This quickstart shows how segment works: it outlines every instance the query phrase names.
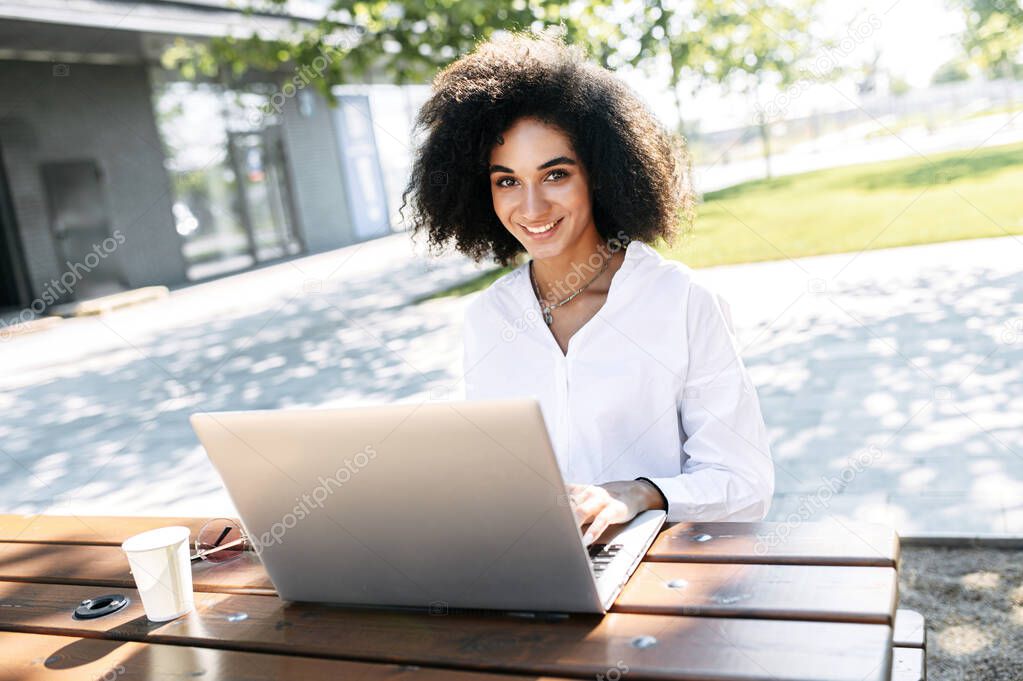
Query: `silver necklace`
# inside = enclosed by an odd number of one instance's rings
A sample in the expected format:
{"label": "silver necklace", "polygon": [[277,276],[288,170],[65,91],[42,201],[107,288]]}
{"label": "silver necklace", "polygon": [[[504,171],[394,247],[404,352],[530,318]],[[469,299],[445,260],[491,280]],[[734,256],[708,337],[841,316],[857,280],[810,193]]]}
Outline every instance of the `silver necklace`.
{"label": "silver necklace", "polygon": [[553,324],[553,318],[552,311],[569,302],[582,292],[598,278],[607,269],[610,259],[610,257],[604,259],[603,265],[594,277],[581,287],[562,300],[551,305],[546,302],[541,295],[533,272],[533,261],[531,260],[529,264],[529,273],[532,286],[537,299],[541,306],[544,320],[549,327]]}

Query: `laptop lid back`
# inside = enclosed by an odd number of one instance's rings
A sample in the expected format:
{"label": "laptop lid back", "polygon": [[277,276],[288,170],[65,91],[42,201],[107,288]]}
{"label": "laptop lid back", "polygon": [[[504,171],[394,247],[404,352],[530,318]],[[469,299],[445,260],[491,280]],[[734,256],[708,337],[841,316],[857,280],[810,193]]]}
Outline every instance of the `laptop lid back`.
{"label": "laptop lid back", "polygon": [[281,598],[287,600],[369,605],[577,612],[603,611],[537,401],[522,399],[394,405],[336,409],[204,413],[193,415],[191,421],[219,474]]}

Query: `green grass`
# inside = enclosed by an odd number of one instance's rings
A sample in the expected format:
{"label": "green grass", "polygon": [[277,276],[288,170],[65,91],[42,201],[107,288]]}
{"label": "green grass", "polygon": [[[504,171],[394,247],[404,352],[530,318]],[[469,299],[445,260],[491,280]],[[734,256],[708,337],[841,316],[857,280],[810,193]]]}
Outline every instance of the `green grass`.
{"label": "green grass", "polygon": [[438,298],[453,296],[462,296],[486,288],[497,279],[514,268],[510,267],[504,268],[498,267],[498,268],[488,271],[468,281],[450,288],[425,296],[418,298],[412,302],[416,303]]}
{"label": "green grass", "polygon": [[771,260],[975,238],[1023,234],[1023,143],[1005,146],[930,156],[930,161],[917,157],[872,164],[851,166],[743,184],[705,195],[693,232],[672,249],[660,249],[665,256],[681,260],[695,267]]}
{"label": "green grass", "polygon": [[1023,111],[1023,106],[1014,103],[1010,105],[1005,104],[992,108],[974,112],[963,117],[958,120],[966,121],[991,115],[1004,114],[1008,115],[1019,111]]}
{"label": "green grass", "polygon": [[[704,195],[693,230],[672,247],[654,244],[663,255],[697,267],[776,260],[781,259],[1023,233],[1023,143],[1004,146],[934,155],[928,161],[918,156],[880,163],[857,165],[741,184]],[[508,269],[499,269],[458,287],[432,296],[461,295],[484,288]]]}

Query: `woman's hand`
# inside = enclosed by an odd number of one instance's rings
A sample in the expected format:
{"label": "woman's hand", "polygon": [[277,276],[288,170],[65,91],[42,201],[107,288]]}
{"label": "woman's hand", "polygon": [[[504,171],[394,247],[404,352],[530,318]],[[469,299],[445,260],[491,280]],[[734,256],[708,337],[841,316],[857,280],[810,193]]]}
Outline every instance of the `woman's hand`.
{"label": "woman's hand", "polygon": [[580,528],[587,523],[591,523],[583,538],[584,544],[588,546],[599,537],[610,524],[627,522],[644,510],[663,508],[663,502],[657,490],[650,484],[641,480],[634,481],[617,481],[594,485],[582,485],[571,483],[566,485],[572,507]]}

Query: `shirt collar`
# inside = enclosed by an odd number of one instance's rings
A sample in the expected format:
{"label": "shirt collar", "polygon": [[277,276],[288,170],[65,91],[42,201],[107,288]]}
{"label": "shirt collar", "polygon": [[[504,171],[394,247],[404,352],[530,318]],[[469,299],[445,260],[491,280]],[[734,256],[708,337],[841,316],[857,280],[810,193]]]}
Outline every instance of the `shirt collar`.
{"label": "shirt collar", "polygon": [[[612,277],[611,287],[616,290],[621,288],[632,274],[635,267],[640,260],[651,258],[664,258],[657,251],[647,244],[638,240],[630,240],[625,247],[625,257],[621,266]],[[518,267],[514,273],[514,282],[522,304],[528,307],[535,305],[539,309],[529,276],[529,260]]]}

